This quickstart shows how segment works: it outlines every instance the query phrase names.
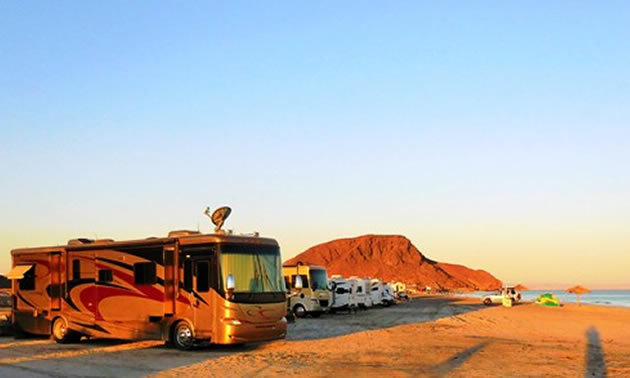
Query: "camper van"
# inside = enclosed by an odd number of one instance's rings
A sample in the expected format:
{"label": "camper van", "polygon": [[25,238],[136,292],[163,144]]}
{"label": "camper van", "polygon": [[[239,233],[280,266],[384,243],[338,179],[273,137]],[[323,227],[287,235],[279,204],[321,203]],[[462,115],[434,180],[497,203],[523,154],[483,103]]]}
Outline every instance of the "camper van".
{"label": "camper van", "polygon": [[349,280],[355,289],[356,289],[355,294],[358,307],[362,309],[366,309],[372,307],[373,304],[371,295],[370,294],[371,285],[370,284],[370,280],[357,277],[353,275]]}
{"label": "camper van", "polygon": [[205,234],[195,231],[174,231],[166,237],[124,241],[79,239],[70,240],[66,245],[36,248],[16,249],[12,251],[12,269],[6,276],[12,280],[13,302],[13,325],[18,331],[39,335],[51,335],[59,343],[77,341],[83,336],[99,338],[132,339],[160,339],[181,349],[189,349],[196,343],[235,344],[284,338],[286,334],[286,294],[281,272],[281,255],[276,240],[254,236],[238,236],[224,233]]}
{"label": "camper van", "polygon": [[[332,303],[332,294],[328,287],[328,277],[326,269],[320,266],[297,264],[299,265],[284,266],[282,270],[287,289],[291,291],[291,295],[288,302],[288,310],[293,312],[298,317],[304,317],[308,314],[314,317],[318,317],[323,313],[328,312]],[[302,288],[296,287],[297,277],[301,277]]]}
{"label": "camper van", "polygon": [[332,306],[331,307],[330,312],[345,311],[353,312],[357,308],[356,293],[356,288],[353,293],[353,286],[350,282],[339,275],[333,275],[330,280],[333,296]]}

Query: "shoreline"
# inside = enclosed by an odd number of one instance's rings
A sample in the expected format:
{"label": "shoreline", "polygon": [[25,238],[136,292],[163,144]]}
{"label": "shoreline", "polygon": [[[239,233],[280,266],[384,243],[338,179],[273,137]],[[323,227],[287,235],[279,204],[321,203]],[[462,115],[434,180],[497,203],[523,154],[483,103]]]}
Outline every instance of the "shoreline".
{"label": "shoreline", "polygon": [[[584,302],[584,300],[582,299],[579,306],[594,306],[610,308],[630,309],[630,303],[626,305],[615,304],[595,303]],[[449,294],[442,294],[445,295],[452,295],[456,297],[461,297],[476,300],[474,299],[478,300],[482,297],[480,296],[469,295],[472,293],[464,293],[460,294],[456,293]],[[577,301],[570,301],[560,300],[561,306],[568,305],[577,305]],[[535,300],[521,300],[520,304],[521,303],[535,303]],[[553,295],[553,291],[544,291],[547,292],[551,292]],[[619,290],[622,291],[627,291],[625,290]]]}

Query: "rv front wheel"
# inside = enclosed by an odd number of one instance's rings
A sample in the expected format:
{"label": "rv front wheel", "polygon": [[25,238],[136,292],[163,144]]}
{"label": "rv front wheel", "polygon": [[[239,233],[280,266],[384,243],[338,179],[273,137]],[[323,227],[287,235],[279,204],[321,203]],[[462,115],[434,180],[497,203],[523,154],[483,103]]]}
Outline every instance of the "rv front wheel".
{"label": "rv front wheel", "polygon": [[181,321],[175,326],[173,334],[173,342],[177,349],[183,350],[187,350],[191,349],[194,343],[194,337],[193,333],[192,328],[187,322]]}
{"label": "rv front wheel", "polygon": [[298,304],[294,306],[293,311],[296,317],[301,318],[305,317],[307,313],[305,308],[303,305],[299,304]]}
{"label": "rv front wheel", "polygon": [[69,329],[66,320],[61,317],[57,317],[53,322],[52,329],[52,333],[54,340],[58,343],[62,344],[67,343],[74,342],[78,341],[80,335],[73,331]]}

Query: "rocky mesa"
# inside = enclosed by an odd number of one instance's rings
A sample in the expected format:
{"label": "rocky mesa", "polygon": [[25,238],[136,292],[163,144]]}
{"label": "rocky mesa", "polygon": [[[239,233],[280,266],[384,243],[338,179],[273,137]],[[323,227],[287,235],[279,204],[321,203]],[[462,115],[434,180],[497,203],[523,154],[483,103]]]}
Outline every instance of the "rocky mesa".
{"label": "rocky mesa", "polygon": [[284,263],[291,266],[299,261],[305,264],[321,265],[327,268],[329,275],[340,274],[345,277],[356,276],[378,278],[387,281],[400,281],[409,284],[415,284],[420,287],[429,286],[435,289],[462,290],[470,291],[477,290],[494,290],[500,288],[503,283],[486,271],[471,269],[461,265],[442,263],[432,260],[423,255],[406,237],[398,235],[366,235],[358,237],[335,240],[314,246]]}

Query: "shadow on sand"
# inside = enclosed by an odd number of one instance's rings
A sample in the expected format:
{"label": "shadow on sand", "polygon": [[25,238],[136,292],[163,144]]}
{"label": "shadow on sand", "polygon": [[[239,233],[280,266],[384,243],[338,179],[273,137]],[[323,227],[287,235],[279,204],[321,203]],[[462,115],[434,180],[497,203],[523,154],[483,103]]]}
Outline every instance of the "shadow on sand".
{"label": "shadow on sand", "polygon": [[443,318],[481,310],[488,307],[480,303],[476,303],[464,298],[437,296],[423,296],[386,308],[376,307],[353,314],[343,313],[325,315],[317,319],[309,318],[298,319],[295,323],[289,325],[287,340],[301,340],[318,339],[341,336],[363,331],[388,328],[400,325],[428,322]]}
{"label": "shadow on sand", "polygon": [[587,344],[586,351],[586,360],[585,377],[591,378],[592,377],[607,377],[607,372],[603,349],[601,345],[599,334],[596,328],[592,327],[586,331]]}
{"label": "shadow on sand", "polygon": [[491,342],[485,341],[466,349],[450,358],[444,362],[434,366],[428,371],[431,376],[435,376],[439,377],[446,376],[450,372],[456,369],[463,364],[473,355],[485,347]]}

